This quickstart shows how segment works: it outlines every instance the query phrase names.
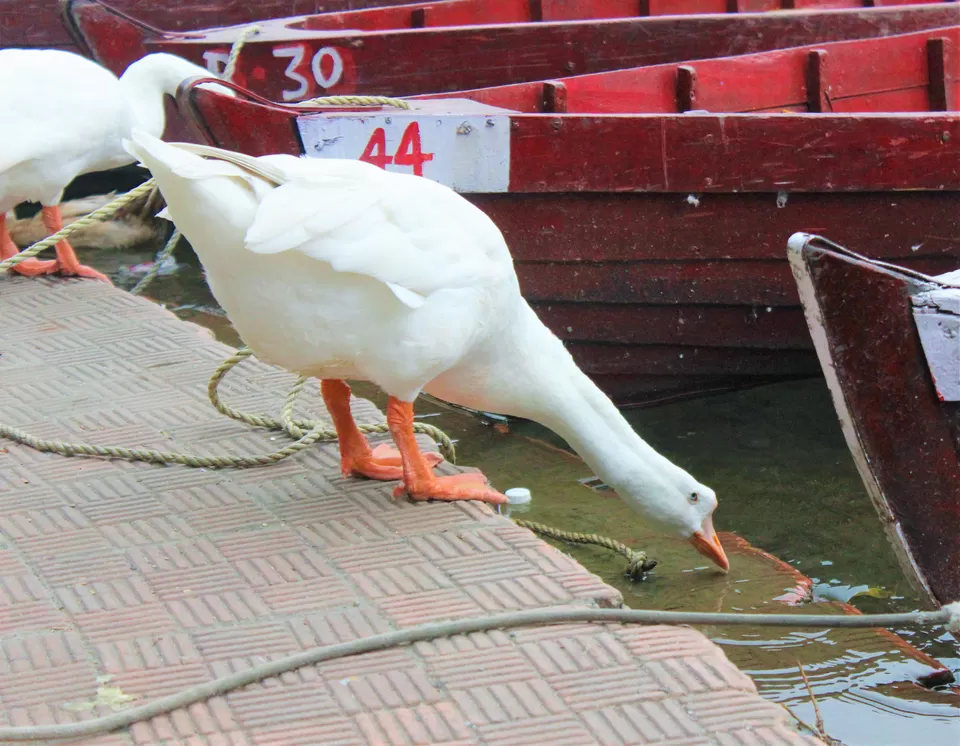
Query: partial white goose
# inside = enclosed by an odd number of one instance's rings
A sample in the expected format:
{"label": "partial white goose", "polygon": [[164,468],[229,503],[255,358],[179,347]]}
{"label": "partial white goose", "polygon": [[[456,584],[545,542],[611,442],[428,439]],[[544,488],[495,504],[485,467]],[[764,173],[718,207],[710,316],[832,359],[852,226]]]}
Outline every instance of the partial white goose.
{"label": "partial white goose", "polygon": [[[0,49],[0,133],[0,261],[18,253],[6,227],[6,213],[22,200],[41,202],[44,225],[51,235],[63,227],[59,205],[64,188],[79,175],[132,163],[134,159],[123,149],[123,142],[135,127],[159,137],[165,129],[164,95],[174,95],[181,82],[188,77],[210,75],[205,69],[170,54],[151,54],[132,64],[119,80],[109,71],[80,55],[58,50]],[[15,271],[31,276],[56,272],[107,280],[103,274],[80,264],[67,240],[56,244],[57,259],[48,261],[29,259],[15,266]]]}
{"label": "partial white goose", "polygon": [[[532,419],[556,431],[632,507],[665,530],[689,539],[704,554],[726,570],[728,562],[712,525],[716,494],[651,448],[633,430],[609,399],[580,371],[560,341],[540,321],[521,296],[510,253],[499,230],[485,214],[451,190],[426,178],[389,173],[358,161],[300,159],[282,154],[257,158],[208,147],[168,144],[139,131],[127,147],[151,170],[168,205],[167,212],[198,252],[213,292],[246,343],[263,359],[297,373],[320,378],[322,394],[338,431],[343,473],[404,480],[396,492],[417,499],[505,501],[504,496],[488,487],[480,474],[437,478],[419,450],[413,435],[413,402],[422,390],[460,405]],[[372,381],[388,393],[387,420],[399,452],[372,451],[350,415],[348,378]]]}

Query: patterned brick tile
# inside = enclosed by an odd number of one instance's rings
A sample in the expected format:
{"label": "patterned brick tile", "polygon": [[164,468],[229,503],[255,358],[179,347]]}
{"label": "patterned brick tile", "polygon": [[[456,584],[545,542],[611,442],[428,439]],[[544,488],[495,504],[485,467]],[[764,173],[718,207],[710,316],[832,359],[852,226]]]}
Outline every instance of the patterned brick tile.
{"label": "patterned brick tile", "polygon": [[227,623],[246,622],[270,615],[270,611],[257,594],[248,590],[228,591],[216,594],[201,595],[185,597],[181,600],[166,602],[166,608],[182,627],[189,629]]}
{"label": "patterned brick tile", "polygon": [[120,579],[81,583],[53,589],[55,597],[67,612],[73,614],[111,610],[122,610],[153,602],[157,598],[141,578],[132,575]]}
{"label": "patterned brick tile", "polygon": [[80,702],[93,699],[97,686],[96,678],[98,673],[91,663],[85,661],[66,664],[52,668],[37,669],[5,673],[3,683],[3,702],[5,707],[26,707],[53,702],[61,705],[67,702]]}
{"label": "patterned brick tile", "polygon": [[[83,720],[110,710],[64,710],[64,703],[90,704],[104,679],[142,702],[303,650],[427,622],[538,606],[619,604],[621,596],[570,558],[481,504],[413,503],[392,498],[393,485],[341,476],[336,442],[325,442],[273,466],[239,470],[197,469],[43,454],[15,445],[0,447],[0,722],[23,725]],[[288,746],[387,744],[507,746],[651,743],[692,746],[709,743],[781,746],[817,742],[792,730],[782,708],[758,699],[751,683],[699,632],[683,628],[577,624],[472,633],[322,662],[135,726],[128,731],[82,742],[84,746]],[[0,370],[0,408],[7,418],[45,437],[154,447],[203,454],[263,453],[289,442],[285,434],[248,427],[213,413],[206,399],[206,378],[230,349],[152,304],[99,283],[0,278],[0,316],[27,320],[5,331]],[[293,377],[256,361],[247,361],[227,378],[220,392],[233,407],[276,415]],[[326,419],[318,387],[312,383],[296,405],[297,417]],[[359,422],[383,422],[383,415],[369,402],[352,402]],[[457,467],[443,463],[439,473],[457,473]]]}
{"label": "patterned brick tile", "polygon": [[336,715],[338,711],[337,703],[325,688],[314,685],[302,685],[266,688],[254,685],[227,695],[227,700],[238,720],[245,728],[265,728],[295,721],[304,721]]}
{"label": "patterned brick tile", "polygon": [[524,653],[531,661],[541,675],[548,677],[556,675],[573,674],[588,671],[593,671],[634,664],[634,658],[626,648],[613,634],[606,632],[599,632],[594,628],[588,628],[588,634],[559,636],[555,638],[526,643],[520,646]]}
{"label": "patterned brick tile", "polygon": [[459,590],[451,590],[426,591],[381,599],[377,604],[384,614],[400,626],[411,626],[439,620],[464,616],[479,616],[483,610],[465,594]]}
{"label": "patterned brick tile", "polygon": [[99,643],[93,646],[96,655],[100,662],[100,668],[108,673],[115,673],[198,663],[204,660],[189,635],[181,632],[173,632]]}
{"label": "patterned brick tile", "polygon": [[88,659],[81,636],[73,631],[63,631],[46,633],[9,636],[0,638],[0,675],[17,672],[32,671],[55,668],[83,662]]}
{"label": "patterned brick tile", "polygon": [[365,742],[371,744],[387,743],[392,744],[437,744],[458,739],[470,739],[473,733],[465,721],[449,708],[441,708],[429,705],[421,705],[417,707],[375,711],[363,713],[356,716],[353,720],[365,738]]}
{"label": "patterned brick tile", "polygon": [[339,578],[325,577],[298,582],[284,583],[259,589],[258,594],[266,606],[276,613],[286,615],[313,611],[320,608],[356,605],[361,599],[352,588]]}
{"label": "patterned brick tile", "polygon": [[342,716],[314,717],[307,721],[300,721],[263,728],[255,728],[251,730],[253,742],[256,746],[316,746],[320,744],[327,746],[361,746],[372,743],[363,737],[352,721]]}
{"label": "patterned brick tile", "polygon": [[464,586],[464,592],[486,612],[496,612],[561,604],[572,600],[573,596],[560,585],[547,576],[513,578]]}
{"label": "patterned brick tile", "polygon": [[157,636],[177,631],[177,624],[174,618],[168,611],[166,606],[157,602],[137,605],[106,611],[97,611],[74,614],[72,619],[88,641],[94,644],[102,642],[112,642],[144,636]]}
{"label": "patterned brick tile", "polygon": [[41,632],[70,629],[70,621],[68,617],[54,606],[51,599],[42,601],[18,603],[0,606],[0,635],[15,633],[22,634],[32,632]]}
{"label": "patterned brick tile", "polygon": [[298,528],[299,533],[305,538],[307,542],[319,549],[325,549],[355,545],[359,543],[381,541],[394,536],[393,532],[374,515],[358,515],[337,518],[320,523],[308,524]]}
{"label": "patterned brick tile", "polygon": [[299,649],[295,639],[287,626],[278,622],[218,629],[193,633],[192,639],[205,660],[212,661],[243,656],[247,651],[254,651],[258,654],[277,653],[283,655],[291,653]]}
{"label": "patterned brick tile", "polygon": [[585,728],[583,722],[570,715],[557,715],[494,723],[487,725],[478,725],[476,729],[483,743],[489,746],[540,746],[547,744],[554,746],[591,746],[601,742]]}
{"label": "patterned brick tile", "polygon": [[146,576],[145,581],[157,598],[163,601],[173,601],[199,595],[215,594],[227,591],[238,591],[247,588],[247,583],[234,567],[224,563],[210,564],[183,570],[155,571]]}
{"label": "patterned brick tile", "polygon": [[[121,580],[130,575],[130,563],[122,553],[115,551],[98,554],[85,553],[54,555],[42,555],[35,558],[34,563],[43,581],[52,586],[80,584],[84,584],[97,580]],[[0,600],[3,595],[3,582],[0,580]]]}
{"label": "patterned brick tile", "polygon": [[101,530],[103,535],[111,545],[120,548],[176,541],[181,539],[195,536],[196,532],[188,522],[182,516],[171,515],[167,516],[155,516],[139,520],[102,526]]}
{"label": "patterned brick tile", "polygon": [[408,543],[398,540],[388,540],[390,541],[372,542],[357,546],[349,546],[328,550],[324,553],[332,559],[339,568],[349,573],[357,573],[368,569],[371,565],[371,557],[376,557],[376,564],[385,567],[397,567],[424,562],[424,557],[419,553]]}
{"label": "patterned brick tile", "polygon": [[220,552],[228,561],[237,562],[248,559],[254,560],[263,557],[268,557],[277,553],[283,553],[302,550],[305,544],[303,538],[291,529],[276,526],[215,539],[214,542]]}
{"label": "patterned brick tile", "polygon": [[35,576],[27,573],[0,575],[0,606],[43,600],[51,595]]}
{"label": "patterned brick tile", "polygon": [[663,694],[660,684],[655,678],[633,663],[606,669],[548,676],[546,680],[562,699],[573,709],[578,711],[610,705],[619,705],[647,699],[663,699]]}
{"label": "patterned brick tile", "polygon": [[227,562],[214,543],[208,539],[202,538],[194,541],[185,541],[167,544],[148,544],[127,549],[126,554],[129,564],[142,574],[149,575],[191,570]]}
{"label": "patterned brick tile", "polygon": [[392,628],[389,622],[378,610],[371,608],[352,608],[325,611],[291,619],[289,623],[292,631],[302,648],[330,645],[386,632]]}
{"label": "patterned brick tile", "polygon": [[135,743],[149,746],[169,740],[188,738],[225,731],[230,732],[238,729],[238,724],[229,708],[222,698],[216,698],[197,704],[183,710],[176,711],[133,726],[130,731]]}

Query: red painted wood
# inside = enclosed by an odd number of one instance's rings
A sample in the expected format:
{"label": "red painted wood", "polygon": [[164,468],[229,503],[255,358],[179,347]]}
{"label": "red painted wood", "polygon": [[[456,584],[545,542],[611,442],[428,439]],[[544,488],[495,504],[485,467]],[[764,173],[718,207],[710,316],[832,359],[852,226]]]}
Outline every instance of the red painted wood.
{"label": "red painted wood", "polygon": [[[779,116],[590,116],[517,115],[513,132],[511,193],[467,195],[500,226],[514,256],[523,293],[548,325],[570,344],[579,364],[622,404],[811,374],[817,369],[782,246],[795,231],[822,232],[839,241],[859,240],[885,259],[904,262],[924,272],[953,270],[960,256],[960,217],[955,204],[960,186],[958,116],[899,115],[876,117],[821,115]],[[194,88],[183,91],[180,104],[205,120],[213,143],[254,154],[273,152],[299,153],[293,108],[258,104]],[[790,193],[781,208],[776,193],[788,182],[812,191]]]}
{"label": "red painted wood", "polygon": [[667,192],[820,191],[960,188],[960,117],[951,114],[901,115],[639,115],[635,116],[525,115],[512,117],[510,191],[525,192],[609,191],[633,190]]}
{"label": "red painted wood", "polygon": [[709,347],[728,349],[747,348],[761,350],[809,350],[807,329],[801,309],[796,306],[772,308],[719,305],[647,305],[640,303],[616,303],[554,302],[536,303],[537,315],[562,339],[569,342],[615,344],[629,348],[637,346],[671,346],[676,348]]}
{"label": "red painted wood", "polygon": [[[942,96],[952,101],[954,91],[960,84],[960,56],[948,52],[960,44],[960,25],[935,30],[882,38],[809,45],[785,50],[626,69],[559,79],[567,91],[568,113],[675,112],[698,109],[716,112],[780,111],[787,109],[814,111],[916,111],[943,110]],[[495,106],[529,112],[544,111],[536,98],[537,81],[468,91],[465,95]],[[946,52],[936,59],[939,89],[930,88],[930,53],[927,45],[940,41]],[[689,92],[679,90],[696,78],[696,104],[689,103]],[[420,96],[425,99],[461,96],[463,92]],[[813,91],[823,76],[821,91]]]}
{"label": "red painted wood", "polygon": [[[245,23],[261,19],[366,7],[373,5],[390,5],[403,3],[407,0],[109,0],[110,5],[158,28],[170,30],[187,30],[221,25]],[[61,0],[0,0],[0,47],[27,46],[75,48],[73,41],[58,16]]]}
{"label": "red painted wood", "polygon": [[869,462],[869,469],[905,536],[906,547],[940,604],[960,599],[960,461],[958,454],[960,414],[956,405],[939,403],[914,324],[909,296],[919,288],[916,282],[907,277],[837,253],[814,240],[805,246],[802,257],[815,290],[834,369],[860,443]]}
{"label": "red painted wood", "polygon": [[[301,72],[308,83],[300,98],[326,93],[374,92],[389,95],[424,93],[512,83],[635,66],[746,53],[813,43],[914,31],[956,23],[955,4],[905,8],[775,14],[645,18],[588,22],[348,33],[335,32],[307,38],[280,23],[263,26],[260,34],[248,41],[237,67],[237,82],[278,101],[291,82],[285,74],[291,58],[274,56],[275,47],[299,45],[305,54]],[[111,14],[92,0],[75,0],[72,14],[97,59],[119,74],[130,61],[130,54],[111,46],[110,37],[130,33],[131,21]],[[146,42],[147,50],[172,52],[204,64],[204,52],[226,52],[239,31],[235,29],[186,38],[153,34]],[[311,73],[310,61],[323,49],[332,50],[343,62],[343,76],[324,90]]]}

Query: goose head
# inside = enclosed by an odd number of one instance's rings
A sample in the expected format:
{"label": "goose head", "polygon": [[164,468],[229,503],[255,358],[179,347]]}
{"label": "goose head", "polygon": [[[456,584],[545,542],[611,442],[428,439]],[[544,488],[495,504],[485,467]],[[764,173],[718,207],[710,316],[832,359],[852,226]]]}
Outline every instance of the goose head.
{"label": "goose head", "polygon": [[714,490],[698,481],[685,471],[657,455],[652,464],[644,458],[613,486],[626,503],[664,533],[681,537],[689,541],[698,552],[708,558],[726,572],[729,568],[729,561],[713,526],[713,514],[719,502]]}
{"label": "goose head", "polygon": [[[165,126],[165,97],[176,97],[179,87],[185,80],[196,77],[214,77],[208,70],[180,57],[167,53],[152,53],[141,58],[129,66],[120,78],[120,84],[134,116],[134,126],[155,137],[161,137]],[[225,96],[236,96],[231,89],[213,84],[204,84]]]}

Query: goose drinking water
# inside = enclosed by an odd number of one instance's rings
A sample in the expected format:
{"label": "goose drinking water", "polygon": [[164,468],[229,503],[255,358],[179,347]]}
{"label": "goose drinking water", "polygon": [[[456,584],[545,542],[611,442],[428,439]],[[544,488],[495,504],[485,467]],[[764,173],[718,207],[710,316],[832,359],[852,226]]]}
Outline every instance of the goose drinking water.
{"label": "goose drinking water", "polygon": [[[189,77],[210,75],[205,69],[170,54],[151,54],[132,64],[119,79],[106,69],[79,55],[59,50],[0,49],[0,92],[6,104],[0,109],[0,255],[2,261],[19,252],[6,226],[6,213],[22,201],[41,202],[44,228],[52,234],[64,227],[59,205],[64,189],[78,175],[127,165],[135,160],[123,149],[123,141],[136,127],[159,138],[165,126],[165,95],[175,95],[179,84]],[[28,259],[14,266],[14,271],[31,276],[54,273],[108,280],[102,273],[80,264],[70,244],[65,240],[56,243],[56,260]]]}
{"label": "goose drinking water", "polygon": [[[613,404],[577,366],[558,338],[544,326],[521,295],[509,250],[498,228],[484,213],[447,187],[421,177],[392,173],[360,161],[303,159],[287,155],[252,157],[211,147],[167,144],[144,132],[135,132],[129,148],[152,172],[167,203],[168,214],[195,248],[213,293],[244,340],[262,360],[321,381],[321,393],[337,430],[343,473],[402,482],[395,492],[414,499],[507,501],[478,474],[436,476],[432,469],[440,457],[420,452],[413,433],[413,403],[422,390],[458,405],[532,419],[559,433],[628,504],[665,531],[689,539],[699,551],[725,570],[729,564],[712,525],[716,493],[661,455],[637,435]],[[388,394],[387,420],[397,451],[382,445],[373,451],[351,417],[349,378],[374,382]]]}

